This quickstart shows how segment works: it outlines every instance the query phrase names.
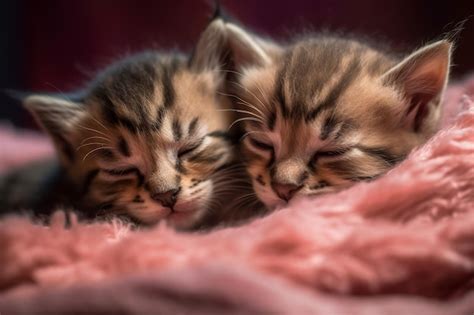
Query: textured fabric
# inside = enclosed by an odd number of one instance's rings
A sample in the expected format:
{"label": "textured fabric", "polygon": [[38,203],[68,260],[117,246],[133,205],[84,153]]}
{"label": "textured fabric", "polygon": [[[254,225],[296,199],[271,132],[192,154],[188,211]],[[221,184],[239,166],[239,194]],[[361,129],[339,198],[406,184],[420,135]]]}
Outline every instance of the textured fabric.
{"label": "textured fabric", "polygon": [[71,228],[65,228],[65,218],[62,212],[56,213],[49,228],[33,224],[26,218],[10,218],[0,222],[0,311],[29,314],[48,312],[64,313],[65,309],[73,312],[146,314],[154,310],[159,313],[246,313],[265,312],[305,314],[465,314],[474,311],[474,203],[474,104],[470,99],[474,94],[474,80],[450,88],[446,98],[442,130],[426,144],[412,153],[407,159],[386,175],[370,183],[361,183],[345,191],[312,199],[296,200],[286,208],[237,228],[227,228],[204,234],[178,233],[162,225],[137,232],[118,222],[83,224],[72,219]]}

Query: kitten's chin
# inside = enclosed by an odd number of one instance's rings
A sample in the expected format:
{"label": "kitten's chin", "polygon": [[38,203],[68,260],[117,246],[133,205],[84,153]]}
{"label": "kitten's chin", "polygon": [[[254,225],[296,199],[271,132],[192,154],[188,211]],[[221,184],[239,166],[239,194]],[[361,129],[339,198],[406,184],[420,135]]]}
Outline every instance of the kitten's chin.
{"label": "kitten's chin", "polygon": [[200,220],[204,215],[205,210],[201,209],[194,209],[196,210],[184,211],[176,211],[172,212],[167,216],[166,220],[169,225],[177,229],[186,230],[194,227]]}

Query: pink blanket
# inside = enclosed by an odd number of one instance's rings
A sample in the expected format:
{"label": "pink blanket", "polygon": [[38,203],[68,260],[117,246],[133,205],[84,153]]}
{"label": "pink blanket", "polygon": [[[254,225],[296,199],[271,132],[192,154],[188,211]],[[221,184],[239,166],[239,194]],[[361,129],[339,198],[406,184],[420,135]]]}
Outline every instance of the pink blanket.
{"label": "pink blanket", "polygon": [[[118,222],[87,224],[74,222],[71,229],[64,228],[64,213],[57,213],[50,227],[35,225],[25,218],[10,218],[0,223],[0,313],[113,313],[141,314],[158,313],[239,314],[260,313],[329,314],[473,314],[474,307],[474,105],[470,98],[474,98],[474,78],[450,87],[447,93],[443,118],[443,129],[428,143],[414,152],[403,162],[385,176],[371,183],[361,183],[341,193],[293,202],[289,207],[241,227],[223,229],[205,234],[188,234],[175,232],[162,225],[152,229],[133,231]],[[0,154],[0,167],[6,168],[14,159],[7,158],[34,144],[11,133],[8,137],[19,144]],[[36,138],[34,145],[42,153],[44,141]]]}

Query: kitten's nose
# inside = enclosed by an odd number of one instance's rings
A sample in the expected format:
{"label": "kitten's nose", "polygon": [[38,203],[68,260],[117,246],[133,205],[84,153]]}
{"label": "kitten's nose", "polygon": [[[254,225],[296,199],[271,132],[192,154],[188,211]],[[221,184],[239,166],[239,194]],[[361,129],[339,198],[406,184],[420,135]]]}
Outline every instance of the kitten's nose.
{"label": "kitten's nose", "polygon": [[284,184],[276,182],[272,182],[272,187],[275,192],[278,196],[280,198],[286,201],[288,201],[293,197],[296,192],[302,188],[302,185],[298,186],[299,185],[289,184]]}
{"label": "kitten's nose", "polygon": [[177,199],[177,197],[181,189],[182,188],[174,188],[176,189],[172,189],[165,192],[156,193],[151,196],[154,200],[159,202],[165,207],[169,207],[167,208],[173,209]]}

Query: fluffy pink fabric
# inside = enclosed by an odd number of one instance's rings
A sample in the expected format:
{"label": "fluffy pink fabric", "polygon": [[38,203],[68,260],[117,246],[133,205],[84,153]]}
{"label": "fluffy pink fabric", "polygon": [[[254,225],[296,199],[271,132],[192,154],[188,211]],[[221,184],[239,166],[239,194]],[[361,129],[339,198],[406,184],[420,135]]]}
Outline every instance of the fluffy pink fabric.
{"label": "fluffy pink fabric", "polygon": [[42,158],[51,156],[53,153],[53,147],[46,137],[37,133],[26,131],[19,131],[4,125],[0,125],[0,172],[4,172],[12,168]]}
{"label": "fluffy pink fabric", "polygon": [[25,218],[11,218],[0,223],[0,310],[29,314],[44,312],[127,312],[133,314],[156,312],[169,313],[250,313],[254,312],[331,314],[468,314],[474,310],[474,245],[474,105],[469,96],[474,96],[474,78],[451,88],[447,94],[442,130],[428,143],[411,154],[406,160],[385,176],[371,183],[361,183],[343,192],[318,198],[295,201],[287,208],[238,228],[226,228],[206,234],[187,234],[174,232],[163,225],[148,230],[134,231],[116,222],[87,225],[75,222],[71,229],[64,229],[64,215],[58,212],[50,227],[35,225]]}

